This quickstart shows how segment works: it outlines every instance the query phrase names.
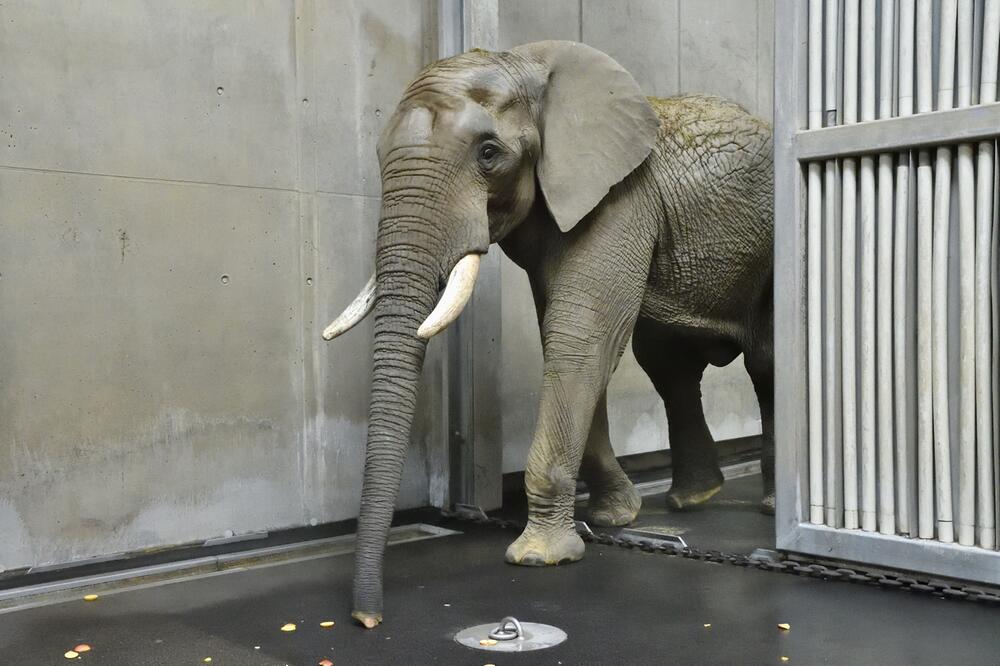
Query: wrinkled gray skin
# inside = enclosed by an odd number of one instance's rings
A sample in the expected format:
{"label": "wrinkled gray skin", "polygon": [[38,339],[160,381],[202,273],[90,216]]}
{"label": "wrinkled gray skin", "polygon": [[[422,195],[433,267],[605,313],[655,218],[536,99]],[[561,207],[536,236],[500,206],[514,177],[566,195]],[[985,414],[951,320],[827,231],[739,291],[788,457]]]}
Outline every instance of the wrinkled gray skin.
{"label": "wrinkled gray skin", "polygon": [[676,475],[668,500],[676,509],[703,502],[721,487],[722,477],[701,405],[700,380],[707,364],[726,365],[742,352],[760,402],[764,433],[765,506],[773,506],[772,329],[772,150],[769,126],[727,100],[698,96],[647,100],[629,75],[606,54],[572,42],[540,42],[501,53],[476,51],[432,64],[408,87],[378,144],[383,194],[377,242],[373,385],[356,557],[354,617],[371,628],[381,621],[383,555],[409,437],[426,343],[415,332],[434,305],[452,267],[467,253],[484,253],[494,241],[528,274],[537,307],[544,352],[543,384],[538,420],[525,475],[529,512],[527,528],[506,550],[508,563],[542,566],[581,559],[585,548],[573,525],[574,489],[578,471],[591,488],[590,517],[597,525],[623,525],[635,518],[641,500],[614,458],[608,436],[605,388],[631,334],[635,355],[665,402]]}

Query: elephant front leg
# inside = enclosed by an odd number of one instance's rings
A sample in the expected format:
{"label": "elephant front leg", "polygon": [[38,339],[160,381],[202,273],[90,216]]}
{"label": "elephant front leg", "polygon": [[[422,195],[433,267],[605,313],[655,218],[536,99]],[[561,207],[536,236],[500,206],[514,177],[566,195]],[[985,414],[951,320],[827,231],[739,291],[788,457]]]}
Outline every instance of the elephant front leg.
{"label": "elephant front leg", "polygon": [[578,372],[564,373],[547,370],[543,385],[538,424],[526,466],[525,479],[529,513],[527,524],[521,536],[508,547],[505,558],[508,563],[530,566],[553,565],[580,560],[584,553],[584,543],[576,532],[573,518],[577,474],[597,401],[604,389],[603,385],[595,385],[594,376]]}

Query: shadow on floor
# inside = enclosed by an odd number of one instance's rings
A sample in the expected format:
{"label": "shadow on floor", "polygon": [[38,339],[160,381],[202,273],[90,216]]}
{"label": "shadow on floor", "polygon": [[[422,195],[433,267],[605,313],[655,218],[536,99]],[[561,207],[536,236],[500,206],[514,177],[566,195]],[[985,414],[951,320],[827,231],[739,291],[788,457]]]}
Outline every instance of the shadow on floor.
{"label": "shadow on floor", "polygon": [[[666,507],[665,493],[645,496],[639,516],[630,527],[682,537],[689,546],[699,549],[748,554],[759,548],[773,549],[775,542],[774,518],[761,513],[759,509],[762,484],[760,474],[755,474],[733,479],[728,479],[720,492],[706,503],[684,511],[671,511]],[[586,519],[585,502],[579,503],[577,513],[580,519]],[[605,529],[596,531],[616,533],[620,530]]]}

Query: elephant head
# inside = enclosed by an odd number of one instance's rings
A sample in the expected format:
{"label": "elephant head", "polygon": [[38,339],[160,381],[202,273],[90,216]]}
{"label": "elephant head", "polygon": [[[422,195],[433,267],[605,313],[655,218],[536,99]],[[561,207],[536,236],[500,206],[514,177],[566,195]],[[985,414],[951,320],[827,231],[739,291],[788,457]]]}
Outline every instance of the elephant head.
{"label": "elephant head", "polygon": [[382,183],[381,213],[377,237],[375,273],[352,304],[323,333],[329,341],[374,312],[374,356],[363,488],[358,522],[353,617],[370,629],[382,620],[382,570],[384,551],[413,419],[418,385],[427,340],[456,319],[472,294],[481,255],[526,219],[540,194],[559,229],[568,233],[600,202],[609,190],[645,160],[655,142],[659,120],[630,75],[609,56],[582,44],[550,40],[496,53],[477,50],[428,65],[409,86],[379,140],[378,151]]}

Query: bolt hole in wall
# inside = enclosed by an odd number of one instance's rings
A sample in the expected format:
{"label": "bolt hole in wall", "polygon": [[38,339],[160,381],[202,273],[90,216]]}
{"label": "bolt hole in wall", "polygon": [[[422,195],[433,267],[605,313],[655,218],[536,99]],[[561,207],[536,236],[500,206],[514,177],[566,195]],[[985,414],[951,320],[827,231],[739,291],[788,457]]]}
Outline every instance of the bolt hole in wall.
{"label": "bolt hole in wall", "polygon": [[[937,122],[938,143],[877,154],[838,156],[804,162],[806,188],[809,520],[816,524],[995,549],[998,495],[998,330],[997,221],[998,181],[996,133],[987,129],[977,141],[961,142],[963,132],[975,131],[975,123],[961,119]],[[888,141],[893,129],[866,131],[865,122],[939,112],[996,104],[1000,39],[1000,1],[810,1],[808,8],[808,130],[861,124],[855,130],[841,129],[841,153],[849,142]],[[799,144],[803,151],[823,133],[806,132]]]}

